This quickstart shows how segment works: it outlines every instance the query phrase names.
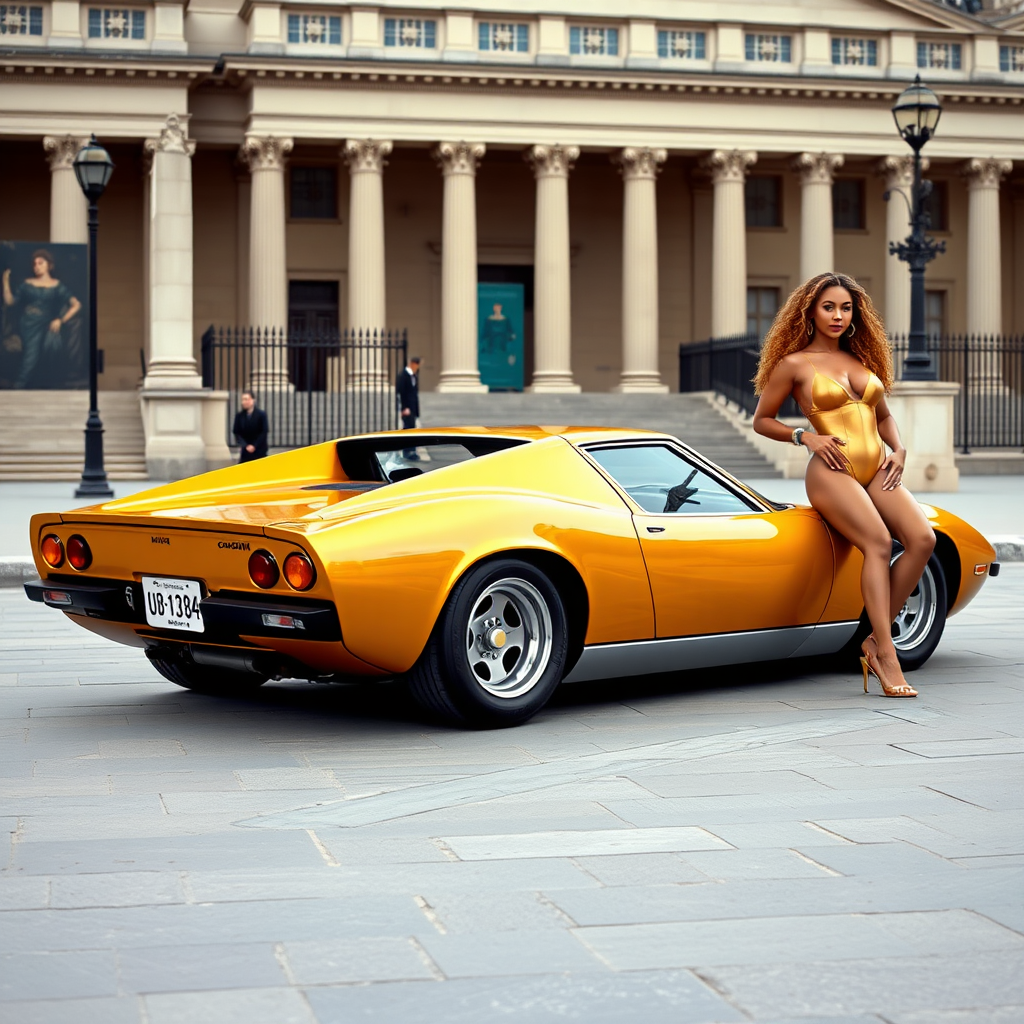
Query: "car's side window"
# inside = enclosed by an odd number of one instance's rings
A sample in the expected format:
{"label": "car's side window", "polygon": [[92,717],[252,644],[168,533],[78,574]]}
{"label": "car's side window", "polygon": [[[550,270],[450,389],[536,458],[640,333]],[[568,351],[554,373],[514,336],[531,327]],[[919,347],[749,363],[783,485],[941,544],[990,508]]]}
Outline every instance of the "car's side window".
{"label": "car's side window", "polygon": [[753,505],[728,489],[719,481],[692,464],[673,448],[662,444],[642,444],[587,449],[589,453],[641,508],[652,513],[702,514],[715,513],[744,513],[756,510]]}

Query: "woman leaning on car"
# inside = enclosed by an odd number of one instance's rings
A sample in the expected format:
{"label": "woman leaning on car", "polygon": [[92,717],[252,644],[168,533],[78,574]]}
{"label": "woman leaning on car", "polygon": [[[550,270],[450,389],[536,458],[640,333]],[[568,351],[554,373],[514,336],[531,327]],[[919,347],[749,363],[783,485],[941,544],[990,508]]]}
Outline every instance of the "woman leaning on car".
{"label": "woman leaning on car", "polygon": [[[831,273],[816,275],[795,290],[778,313],[764,341],[755,382],[759,402],[754,415],[753,429],[767,437],[804,446],[812,452],[804,480],[809,501],[825,520],[864,554],[861,589],[872,633],[863,643],[861,661],[866,692],[869,673],[877,678],[886,697],[914,697],[916,692],[904,679],[891,636],[891,625],[918,583],[935,545],[934,532],[916,501],[901,484],[906,454],[885,397],[893,385],[892,355],[883,324],[866,291],[848,275]],[[783,402],[793,396],[814,430],[790,429],[776,417]],[[904,547],[903,555],[890,565],[893,536]]]}

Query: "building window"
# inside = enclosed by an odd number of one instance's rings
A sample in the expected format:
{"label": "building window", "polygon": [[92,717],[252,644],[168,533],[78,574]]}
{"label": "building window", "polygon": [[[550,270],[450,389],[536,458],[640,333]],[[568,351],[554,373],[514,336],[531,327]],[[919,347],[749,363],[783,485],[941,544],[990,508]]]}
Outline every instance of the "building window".
{"label": "building window", "polygon": [[929,229],[936,231],[949,231],[949,194],[948,181],[931,181],[932,188],[930,193],[924,201],[924,209],[929,219]]}
{"label": "building window", "polygon": [[848,179],[834,180],[832,193],[833,203],[833,228],[839,230],[863,230],[865,226],[864,205],[864,179]]}
{"label": "building window", "polygon": [[747,287],[747,334],[762,339],[770,328],[779,307],[780,290],[776,287]]}
{"label": "building window", "polygon": [[570,31],[570,53],[574,55],[595,56],[618,56],[619,50],[619,32],[617,28],[608,28],[596,26],[571,26]]}
{"label": "building window", "polygon": [[299,44],[340,45],[342,40],[341,17],[312,14],[289,14],[287,19],[288,27],[288,43]]}
{"label": "building window", "polygon": [[962,70],[962,47],[960,43],[931,42],[918,42],[917,47],[917,66],[922,69],[941,70]]}
{"label": "building window", "polygon": [[420,49],[436,49],[436,20],[409,18],[385,18],[384,43],[385,47]]}
{"label": "building window", "polygon": [[290,170],[290,216],[294,219],[322,219],[333,220],[337,218],[337,188],[336,167],[309,167],[293,166]]}
{"label": "building window", "polygon": [[706,36],[704,32],[673,30],[658,30],[658,56],[663,59],[704,60],[706,56]]}
{"label": "building window", "polygon": [[746,60],[756,62],[791,63],[792,59],[792,37],[788,35],[760,34],[746,34],[745,41],[745,50]]}
{"label": "building window", "polygon": [[88,38],[123,40],[145,40],[146,36],[145,24],[146,16],[144,11],[124,9],[105,9],[89,8],[88,13]]}
{"label": "building window", "polygon": [[6,5],[0,5],[0,36],[42,36],[43,10],[40,6]]}
{"label": "building window", "polygon": [[528,24],[516,23],[482,22],[479,26],[479,49],[482,51],[504,53],[527,53],[529,49],[529,28]]}
{"label": "building window", "polygon": [[946,292],[942,290],[928,290],[925,294],[925,329],[926,335],[929,339],[940,338],[946,335]]}
{"label": "building window", "polygon": [[1024,72],[1024,46],[1018,45],[1004,45],[1000,47],[1000,70],[1004,72],[1015,73],[1019,73]]}
{"label": "building window", "polygon": [[877,42],[871,39],[842,37],[832,39],[832,65],[855,66],[867,66],[874,67],[878,65]]}
{"label": "building window", "polygon": [[745,186],[746,227],[780,227],[782,223],[781,212],[781,178],[776,176],[752,175],[746,179]]}

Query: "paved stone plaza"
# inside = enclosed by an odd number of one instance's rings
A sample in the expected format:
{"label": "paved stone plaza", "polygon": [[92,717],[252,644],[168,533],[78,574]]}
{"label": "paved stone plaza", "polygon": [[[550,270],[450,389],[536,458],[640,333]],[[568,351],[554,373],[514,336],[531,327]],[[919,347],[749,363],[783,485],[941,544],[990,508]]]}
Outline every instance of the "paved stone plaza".
{"label": "paved stone plaza", "polygon": [[11,839],[0,870],[0,1021],[22,1024],[288,1024],[553,1022],[923,1024],[1007,1024],[1024,1020],[1024,645],[1024,564],[1008,565],[965,613],[951,620],[936,656],[913,680],[923,691],[916,702],[863,696],[856,672],[807,662],[571,688],[529,725],[509,731],[466,733],[422,726],[393,687],[334,688],[274,683],[244,702],[196,696],[159,679],[139,653],[93,637],[12,589],[0,591],[0,818]]}

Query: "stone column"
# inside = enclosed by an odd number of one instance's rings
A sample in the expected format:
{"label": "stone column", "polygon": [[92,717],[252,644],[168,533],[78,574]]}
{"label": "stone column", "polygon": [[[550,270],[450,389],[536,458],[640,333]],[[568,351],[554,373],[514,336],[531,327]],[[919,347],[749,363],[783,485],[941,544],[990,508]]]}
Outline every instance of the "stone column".
{"label": "stone column", "polygon": [[715,150],[702,160],[701,166],[711,177],[714,189],[712,255],[712,337],[726,337],[745,334],[747,321],[746,306],[747,275],[746,266],[746,234],[744,184],[747,171],[757,160],[756,152],[735,150]]}
{"label": "stone column", "polygon": [[382,176],[387,157],[394,147],[391,141],[366,140],[346,140],[341,154],[349,169],[351,179],[348,248],[348,323],[354,331],[381,331],[386,325],[385,280],[384,214]]}
{"label": "stone column", "polygon": [[[376,388],[390,385],[385,376],[379,348],[369,346],[381,340],[386,324],[384,209],[382,176],[387,156],[394,148],[391,141],[349,139],[343,147],[340,155],[349,167],[351,182],[348,245],[348,323],[356,338],[362,337],[367,344],[365,349],[349,350],[354,362],[348,372],[350,386]],[[340,369],[330,376],[340,376]]]}
{"label": "stone column", "polygon": [[61,136],[46,136],[43,140],[43,146],[48,158],[51,175],[50,228],[50,242],[88,244],[88,205],[73,169],[73,162],[79,151],[89,142],[88,137],[69,135]]}
{"label": "stone column", "polygon": [[239,154],[247,162],[251,176],[249,290],[249,325],[265,336],[267,332],[281,343],[263,350],[259,364],[253,368],[252,385],[256,391],[278,390],[289,387],[285,342],[288,302],[285,226],[286,218],[284,170],[287,155],[293,147],[293,139],[274,136],[247,136]]}
{"label": "stone column", "polygon": [[529,390],[533,392],[578,393],[582,388],[574,383],[571,368],[571,305],[568,176],[580,152],[578,146],[534,145],[523,156],[532,167],[536,181],[534,285],[534,304],[535,370]]}
{"label": "stone column", "polygon": [[438,392],[480,392],[488,390],[480,381],[478,366],[477,313],[477,252],[475,190],[476,169],[485,152],[483,143],[441,142],[432,153],[442,170],[444,181],[442,241],[442,366]]}
{"label": "stone column", "polygon": [[[895,255],[888,255],[888,242],[903,242],[910,233],[910,219],[914,166],[914,156],[907,154],[882,158],[876,166],[877,173],[884,178],[886,189],[889,195],[887,203],[886,231],[885,322],[889,338],[910,335],[910,266]],[[928,169],[928,158],[922,158],[922,174]]]}
{"label": "stone column", "polygon": [[620,383],[613,390],[621,393],[640,392],[668,392],[668,387],[661,382],[659,368],[657,215],[656,210],[656,176],[660,166],[667,158],[666,150],[643,147],[627,147],[612,156],[612,161],[618,165],[624,181],[622,331],[622,369]]}
{"label": "stone column", "polygon": [[193,350],[193,225],[191,160],[197,144],[186,137],[188,116],[170,115],[158,138],[145,140],[144,150],[151,160],[148,191],[149,335],[150,347],[145,387],[196,388],[201,385]]}
{"label": "stone column", "polygon": [[[175,479],[188,476],[226,462],[229,456],[223,431],[227,394],[203,390],[194,355],[192,165],[195,143],[187,138],[188,115],[169,115],[158,137],[144,140],[144,152],[149,160],[145,265],[149,300],[147,307],[149,354],[147,370],[140,395],[145,436],[147,468],[152,479]],[[209,421],[219,421],[220,434],[210,434]]]}
{"label": "stone column", "polygon": [[1012,168],[1011,160],[992,159],[970,159],[961,166],[961,174],[967,179],[968,195],[967,284],[967,330],[970,335],[999,335],[1002,329],[1001,256],[999,196],[1000,181]]}
{"label": "stone column", "polygon": [[801,279],[806,280],[820,273],[834,272],[835,267],[833,229],[832,185],[835,170],[842,166],[845,158],[839,154],[805,152],[798,155],[792,162],[792,167],[799,175],[801,186],[801,248],[800,265]]}

